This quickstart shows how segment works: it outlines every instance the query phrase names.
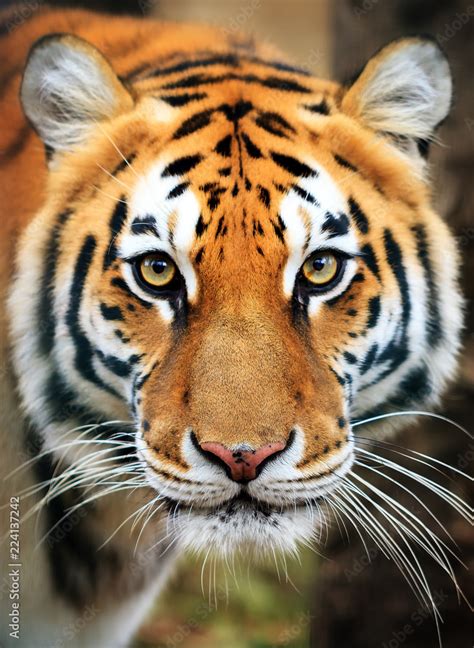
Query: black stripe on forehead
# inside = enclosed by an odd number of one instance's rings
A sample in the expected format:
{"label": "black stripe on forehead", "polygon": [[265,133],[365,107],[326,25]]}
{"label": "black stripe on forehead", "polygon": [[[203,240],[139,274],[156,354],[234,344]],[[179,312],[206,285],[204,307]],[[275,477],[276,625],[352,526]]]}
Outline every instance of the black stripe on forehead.
{"label": "black stripe on forehead", "polygon": [[204,128],[210,124],[212,115],[215,110],[208,109],[193,115],[185,120],[179,128],[174,132],[173,137],[175,140],[183,138]]}
{"label": "black stripe on forehead", "polygon": [[156,218],[152,215],[146,215],[142,217],[137,217],[132,221],[131,226],[131,230],[132,234],[138,235],[148,233],[152,234],[158,238],[160,238],[160,236],[156,226]]}
{"label": "black stripe on forehead", "polygon": [[285,138],[289,137],[287,131],[292,133],[296,132],[295,130],[282,116],[275,112],[264,112],[259,113],[255,120],[255,122],[259,127],[272,134],[278,137]]}
{"label": "black stripe on forehead", "polygon": [[321,231],[327,234],[328,239],[340,236],[346,235],[349,231],[349,227],[350,223],[347,215],[341,212],[336,216],[326,211],[325,220],[321,228]]}
{"label": "black stripe on forehead", "polygon": [[165,84],[161,88],[165,90],[170,90],[182,88],[192,88],[201,86],[221,83],[227,81],[239,81],[246,84],[255,84],[272,89],[276,89],[285,92],[305,94],[310,94],[311,90],[298,82],[289,78],[272,76],[262,78],[253,74],[241,75],[230,73],[225,75],[210,76],[202,74],[192,75],[183,79]]}
{"label": "black stripe on forehead", "polygon": [[166,166],[162,173],[162,177],[177,176],[183,175],[187,173],[197,166],[201,162],[203,158],[199,153],[194,155],[189,155],[178,158]]}
{"label": "black stripe on forehead", "polygon": [[241,64],[238,58],[235,54],[229,54],[212,56],[212,57],[200,59],[183,61],[174,65],[162,68],[158,68],[146,74],[143,78],[149,78],[169,75],[177,73],[181,73],[197,67],[207,67],[220,65],[222,66],[237,67]]}
{"label": "black stripe on forehead", "polygon": [[311,177],[318,177],[318,172],[299,160],[291,156],[276,152],[272,152],[271,156],[274,162],[279,166],[289,173],[294,176],[306,178]]}
{"label": "black stripe on forehead", "polygon": [[110,230],[111,241],[106,250],[103,263],[103,270],[106,271],[117,257],[117,249],[116,240],[122,229],[128,215],[128,210],[126,201],[123,195],[117,202],[111,217],[109,226]]}
{"label": "black stripe on forehead", "polygon": [[205,93],[185,93],[177,95],[163,95],[158,98],[167,103],[173,107],[181,107],[186,105],[192,102],[199,101],[202,99],[207,98],[208,95]]}
{"label": "black stripe on forehead", "polygon": [[296,193],[304,200],[310,204],[314,205],[315,206],[320,207],[320,204],[317,200],[310,192],[303,189],[297,184],[292,185],[292,190]]}
{"label": "black stripe on forehead", "polygon": [[330,111],[329,107],[326,101],[324,99],[320,102],[315,104],[306,104],[302,107],[310,112],[325,115],[329,115]]}

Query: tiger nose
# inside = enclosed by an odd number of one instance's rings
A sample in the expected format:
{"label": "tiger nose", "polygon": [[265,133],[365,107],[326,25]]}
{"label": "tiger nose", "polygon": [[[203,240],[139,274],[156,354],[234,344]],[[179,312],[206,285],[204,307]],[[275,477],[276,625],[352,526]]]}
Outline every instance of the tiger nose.
{"label": "tiger nose", "polygon": [[256,478],[260,472],[267,460],[282,452],[285,448],[286,444],[282,442],[276,442],[265,445],[255,449],[248,449],[248,446],[244,446],[229,448],[220,443],[214,442],[205,442],[200,445],[200,449],[210,458],[222,464],[230,478],[235,481],[244,484]]}

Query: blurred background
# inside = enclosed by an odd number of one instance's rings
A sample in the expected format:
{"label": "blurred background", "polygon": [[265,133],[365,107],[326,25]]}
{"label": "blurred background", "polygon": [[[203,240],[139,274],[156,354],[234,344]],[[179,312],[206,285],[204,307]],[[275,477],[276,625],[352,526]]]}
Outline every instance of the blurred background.
{"label": "blurred background", "polygon": [[[434,621],[417,601],[396,567],[368,540],[366,549],[357,533],[334,524],[321,555],[306,549],[298,561],[257,566],[236,563],[235,570],[201,565],[201,561],[190,559],[179,569],[139,635],[135,648],[205,648],[267,648],[275,646],[330,648],[396,648],[400,647],[429,648],[439,645]],[[435,147],[431,153],[434,204],[454,228],[464,260],[463,281],[467,302],[465,342],[459,378],[446,399],[442,413],[470,431],[474,396],[474,347],[472,298],[474,290],[473,152],[474,132],[474,86],[471,79],[474,62],[474,3],[463,0],[237,0],[74,0],[49,3],[183,21],[200,21],[216,24],[231,32],[242,30],[279,45],[295,62],[318,75],[343,80],[350,78],[379,47],[399,36],[421,33],[434,35],[448,55],[453,71],[456,91],[452,114],[439,132],[444,145]],[[474,441],[447,422],[427,418],[421,423],[412,426],[395,441],[402,453],[404,448],[428,454],[473,476]],[[443,618],[441,635],[446,648],[468,648],[474,644],[470,610],[438,567],[426,561],[422,564]],[[408,479],[403,484],[426,502],[452,535],[467,568],[474,566],[474,537],[471,526],[419,485]],[[437,480],[472,503],[466,480],[459,480],[453,471],[443,470]],[[407,506],[418,517],[424,518],[426,512],[405,491],[384,480],[384,489]],[[456,575],[467,597],[474,602],[472,579],[467,569],[454,561]],[[42,0],[31,0],[25,5],[31,13],[43,6]],[[10,3],[0,0],[0,8]]]}

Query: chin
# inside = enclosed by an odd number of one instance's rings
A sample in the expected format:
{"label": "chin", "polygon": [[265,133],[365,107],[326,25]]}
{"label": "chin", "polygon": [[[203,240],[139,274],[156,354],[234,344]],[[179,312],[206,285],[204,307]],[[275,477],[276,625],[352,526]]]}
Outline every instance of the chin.
{"label": "chin", "polygon": [[206,508],[193,508],[176,505],[170,507],[170,523],[179,538],[180,546],[185,550],[195,553],[211,553],[225,559],[235,554],[249,555],[253,559],[262,559],[277,552],[281,554],[296,554],[300,545],[309,543],[320,538],[324,517],[319,506],[309,505],[301,505],[288,507],[272,506],[254,501],[248,496],[239,495],[223,505]]}

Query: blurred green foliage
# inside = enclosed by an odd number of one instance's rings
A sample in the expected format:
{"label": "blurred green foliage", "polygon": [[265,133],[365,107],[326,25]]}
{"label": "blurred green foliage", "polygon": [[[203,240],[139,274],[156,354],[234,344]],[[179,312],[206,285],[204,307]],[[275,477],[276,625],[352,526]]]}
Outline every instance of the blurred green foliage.
{"label": "blurred green foliage", "polygon": [[188,558],[180,565],[171,581],[157,602],[152,614],[144,625],[135,644],[135,648],[271,648],[275,647],[306,648],[309,644],[310,615],[308,605],[311,598],[311,588],[318,565],[318,557],[308,550],[300,552],[299,560],[289,560],[285,566],[280,557],[277,570],[275,563],[255,565],[241,559],[233,565],[217,564],[208,561],[202,570],[202,559]]}

